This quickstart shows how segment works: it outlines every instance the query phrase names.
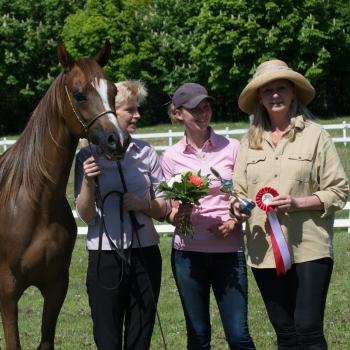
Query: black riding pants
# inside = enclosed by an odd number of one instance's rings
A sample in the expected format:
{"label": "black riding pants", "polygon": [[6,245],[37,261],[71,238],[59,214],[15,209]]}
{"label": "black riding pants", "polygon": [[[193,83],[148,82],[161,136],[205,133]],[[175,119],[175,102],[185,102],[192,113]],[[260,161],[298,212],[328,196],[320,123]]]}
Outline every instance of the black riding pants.
{"label": "black riding pants", "polygon": [[327,345],[323,331],[323,322],[326,299],[333,266],[333,261],[329,258],[323,258],[323,259],[301,263],[293,264],[291,269],[284,275],[276,276],[276,269],[264,269],[252,268],[253,273],[265,304],[269,318],[276,332],[278,347],[279,350],[323,350],[327,349]]}
{"label": "black riding pants", "polygon": [[[159,296],[161,277],[161,256],[158,246],[152,246],[143,248],[131,249],[131,264],[122,263],[115,253],[108,251],[101,251],[99,277],[97,273],[97,268],[98,251],[89,251],[89,260],[87,276],[87,289],[93,324],[94,339],[98,350],[119,350],[123,349],[134,350],[149,350],[156,313],[156,304]],[[123,335],[123,324],[124,326],[124,338]]]}

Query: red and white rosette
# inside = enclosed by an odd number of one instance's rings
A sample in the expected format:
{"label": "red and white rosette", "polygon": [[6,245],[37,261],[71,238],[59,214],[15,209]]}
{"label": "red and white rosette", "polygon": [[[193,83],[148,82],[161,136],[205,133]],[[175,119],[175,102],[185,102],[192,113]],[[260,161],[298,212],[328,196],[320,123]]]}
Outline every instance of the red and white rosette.
{"label": "red and white rosette", "polygon": [[260,189],[256,196],[256,203],[259,208],[267,212],[267,215],[269,223],[269,231],[271,239],[272,247],[273,252],[276,265],[277,274],[285,274],[287,270],[291,268],[291,257],[288,245],[284,234],[281,226],[278,220],[278,218],[272,207],[268,205],[274,197],[278,196],[278,192],[274,189],[269,187],[265,187]]}

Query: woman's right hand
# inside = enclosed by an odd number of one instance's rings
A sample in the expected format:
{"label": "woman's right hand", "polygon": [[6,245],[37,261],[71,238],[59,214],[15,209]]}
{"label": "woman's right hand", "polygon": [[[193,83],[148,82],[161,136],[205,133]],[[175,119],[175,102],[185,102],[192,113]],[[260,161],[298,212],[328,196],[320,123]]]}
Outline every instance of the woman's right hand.
{"label": "woman's right hand", "polygon": [[101,174],[101,171],[99,166],[94,156],[91,156],[84,161],[83,165],[84,177],[89,183],[97,176]]}
{"label": "woman's right hand", "polygon": [[237,221],[237,222],[241,222],[245,221],[249,218],[251,214],[248,215],[241,212],[240,209],[240,203],[237,201],[236,201],[231,204],[231,210],[233,214]]}
{"label": "woman's right hand", "polygon": [[183,220],[183,218],[187,216],[187,217],[191,216],[193,207],[193,206],[194,205],[181,203],[182,204],[179,204],[178,208],[173,208],[172,211],[171,215],[169,217],[170,220],[169,220],[174,226],[179,227],[181,223]]}
{"label": "woman's right hand", "polygon": [[97,215],[95,201],[95,187],[94,178],[101,173],[100,168],[97,163],[94,157],[92,156],[83,161],[83,172],[84,176],[79,196],[76,199],[76,208],[79,213],[80,218],[86,223],[90,223]]}

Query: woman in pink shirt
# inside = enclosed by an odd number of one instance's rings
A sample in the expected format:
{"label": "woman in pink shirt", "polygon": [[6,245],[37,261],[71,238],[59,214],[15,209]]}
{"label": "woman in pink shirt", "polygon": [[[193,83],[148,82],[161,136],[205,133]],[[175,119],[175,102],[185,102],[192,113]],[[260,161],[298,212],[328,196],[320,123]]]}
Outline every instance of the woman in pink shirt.
{"label": "woman in pink shirt", "polygon": [[[185,127],[185,135],[179,142],[165,151],[161,157],[161,166],[165,177],[168,181],[171,176],[189,170],[196,172],[200,170],[202,175],[210,175],[209,193],[200,200],[200,204],[192,207],[180,206],[172,210],[167,220],[176,226],[173,242],[172,259],[172,267],[185,315],[187,331],[187,349],[210,349],[211,332],[209,308],[210,288],[212,287],[219,309],[227,341],[231,349],[256,349],[249,333],[247,321],[247,276],[245,258],[242,249],[242,230],[240,225],[235,225],[229,214],[229,194],[220,191],[221,182],[211,174],[211,167],[215,168],[224,179],[231,179],[235,161],[239,148],[239,142],[216,134],[209,125],[212,115],[211,98],[203,86],[193,83],[186,83],[177,89],[172,99],[171,110],[172,121],[183,123]],[[193,237],[182,235],[178,228],[182,215],[191,214],[194,233]]]}

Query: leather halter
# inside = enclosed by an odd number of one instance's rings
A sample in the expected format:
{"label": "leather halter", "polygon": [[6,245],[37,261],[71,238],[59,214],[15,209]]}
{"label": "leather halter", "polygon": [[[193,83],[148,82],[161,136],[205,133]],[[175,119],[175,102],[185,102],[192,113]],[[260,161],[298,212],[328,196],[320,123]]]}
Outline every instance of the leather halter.
{"label": "leather halter", "polygon": [[90,120],[89,121],[88,123],[84,123],[83,119],[80,117],[74,106],[69,93],[66,82],[64,82],[64,87],[70,104],[75,116],[78,121],[82,126],[86,134],[88,133],[88,129],[93,125],[96,120],[106,114],[111,113],[115,116],[116,116],[116,113],[114,111],[110,110],[105,110],[98,114]]}

